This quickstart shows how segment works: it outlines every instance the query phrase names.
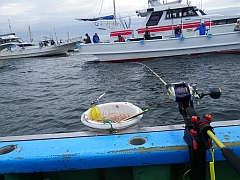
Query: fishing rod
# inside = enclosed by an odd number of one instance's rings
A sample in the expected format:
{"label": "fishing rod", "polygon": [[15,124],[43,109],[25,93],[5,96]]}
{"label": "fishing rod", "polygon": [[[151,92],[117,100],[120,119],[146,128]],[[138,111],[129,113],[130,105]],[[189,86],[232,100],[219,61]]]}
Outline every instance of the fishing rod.
{"label": "fishing rod", "polygon": [[[168,98],[173,101],[177,102],[180,114],[182,115],[185,122],[184,136],[183,137],[187,145],[189,150],[190,162],[190,170],[188,174],[191,180],[206,180],[206,150],[213,148],[212,140],[219,147],[222,152],[222,154],[229,163],[238,174],[240,177],[240,158],[229,148],[224,145],[215,135],[213,131],[213,127],[210,124],[212,120],[212,115],[207,114],[202,117],[195,111],[194,106],[194,102],[199,103],[199,100],[208,95],[213,99],[219,99],[221,95],[221,88],[212,88],[209,92],[205,93],[199,93],[196,84],[192,84],[190,85],[185,82],[181,82],[168,84],[161,78],[149,67],[142,63],[137,63],[144,66],[152,72],[166,87],[168,91]],[[210,175],[214,174],[214,167],[211,167],[210,163]]]}

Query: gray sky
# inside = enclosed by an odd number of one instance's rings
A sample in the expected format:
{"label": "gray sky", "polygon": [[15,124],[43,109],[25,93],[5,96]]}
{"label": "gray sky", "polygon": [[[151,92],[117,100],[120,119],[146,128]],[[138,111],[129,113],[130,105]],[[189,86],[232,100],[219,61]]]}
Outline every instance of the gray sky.
{"label": "gray sky", "polygon": [[[50,35],[55,37],[54,28],[58,38],[67,39],[67,32],[69,32],[70,37],[76,37],[83,36],[86,32],[92,35],[96,32],[101,36],[108,37],[108,32],[99,30],[92,28],[90,23],[77,21],[74,18],[90,18],[112,14],[113,14],[113,5],[112,0],[56,0],[23,0],[19,1],[13,0],[0,0],[0,34],[10,33],[9,20],[10,22],[12,32],[14,32],[24,40],[29,41],[28,25],[30,26],[33,37],[36,42],[39,40],[41,35]],[[135,16],[135,11],[141,9],[147,8],[147,0],[116,0],[116,5],[117,15],[125,16],[132,15],[132,28],[137,28],[142,22],[144,18],[142,18]],[[190,0],[192,5],[195,5],[203,9],[207,12],[209,10],[221,8],[234,7],[236,10],[240,8],[239,0],[230,0],[226,1],[218,0]],[[183,0],[183,4],[187,2]],[[240,13],[240,9],[238,13]]]}

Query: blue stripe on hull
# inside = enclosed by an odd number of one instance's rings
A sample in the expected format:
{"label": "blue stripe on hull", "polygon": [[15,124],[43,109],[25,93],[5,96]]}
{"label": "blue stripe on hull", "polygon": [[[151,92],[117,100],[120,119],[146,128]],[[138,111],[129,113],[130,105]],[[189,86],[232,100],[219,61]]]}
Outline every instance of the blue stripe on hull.
{"label": "blue stripe on hull", "polygon": [[[189,162],[189,158],[188,149],[183,139],[183,130],[175,130],[173,131],[150,132],[142,133],[120,134],[93,136],[52,139],[38,140],[29,140],[5,142],[1,142],[0,147],[1,148],[8,145],[17,145],[17,148],[11,152],[6,154],[0,155],[0,174],[11,173],[19,173],[42,172],[67,170],[86,169],[100,168],[149,165],[160,164],[182,163]],[[219,127],[214,130],[218,138],[229,147],[233,149],[236,154],[240,156],[240,126],[230,126],[228,127]],[[143,145],[133,145],[129,143],[129,140],[135,137],[141,137],[147,140]],[[215,147],[215,160],[224,160],[220,150]],[[208,161],[211,157],[208,151],[207,156]]]}

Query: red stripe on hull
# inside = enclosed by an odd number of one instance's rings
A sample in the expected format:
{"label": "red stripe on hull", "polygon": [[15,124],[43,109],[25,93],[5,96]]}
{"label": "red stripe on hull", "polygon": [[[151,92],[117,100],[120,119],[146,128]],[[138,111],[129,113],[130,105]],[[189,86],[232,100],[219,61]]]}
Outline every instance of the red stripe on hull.
{"label": "red stripe on hull", "polygon": [[119,35],[123,36],[128,35],[132,35],[133,33],[133,31],[131,30],[121,30],[123,31],[118,31],[110,32],[110,37],[118,36]]}
{"label": "red stripe on hull", "polygon": [[[177,26],[177,24],[174,25],[172,26],[173,25],[163,26],[149,27],[149,31],[152,32],[160,32],[172,30],[176,28]],[[183,28],[181,24],[179,24],[182,29],[195,28],[197,28],[200,24],[199,22],[196,22],[192,23],[185,24],[184,23]],[[145,32],[145,28],[139,28],[138,30],[138,34],[143,34]],[[205,26],[210,26],[211,23],[211,26],[214,26],[214,23],[209,21],[206,21],[205,24]]]}

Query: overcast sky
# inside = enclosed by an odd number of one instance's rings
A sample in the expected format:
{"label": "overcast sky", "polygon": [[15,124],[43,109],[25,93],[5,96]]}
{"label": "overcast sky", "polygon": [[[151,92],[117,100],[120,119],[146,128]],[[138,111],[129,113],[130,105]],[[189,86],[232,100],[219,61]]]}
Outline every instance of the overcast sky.
{"label": "overcast sky", "polygon": [[[19,0],[21,1],[13,0],[0,0],[0,34],[10,33],[9,23],[10,21],[11,30],[23,39],[29,41],[28,27],[30,26],[35,42],[39,40],[41,35],[55,36],[55,31],[58,38],[67,39],[67,31],[71,37],[83,36],[87,32],[92,35],[96,32],[103,36],[109,36],[106,31],[99,30],[92,28],[90,23],[77,21],[74,18],[90,18],[112,14],[113,14],[113,4],[112,0],[47,0]],[[123,16],[132,15],[132,26],[137,28],[139,23],[141,24],[144,18],[136,17],[135,14],[136,10],[147,8],[147,0],[116,0],[117,17],[119,15]],[[240,5],[239,0],[230,0],[226,1],[220,0],[190,0],[192,5],[195,5],[203,9],[207,12],[208,10],[231,7],[239,10],[238,15],[240,12]],[[184,4],[187,0],[183,0]]]}

